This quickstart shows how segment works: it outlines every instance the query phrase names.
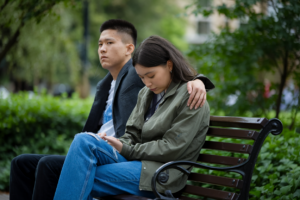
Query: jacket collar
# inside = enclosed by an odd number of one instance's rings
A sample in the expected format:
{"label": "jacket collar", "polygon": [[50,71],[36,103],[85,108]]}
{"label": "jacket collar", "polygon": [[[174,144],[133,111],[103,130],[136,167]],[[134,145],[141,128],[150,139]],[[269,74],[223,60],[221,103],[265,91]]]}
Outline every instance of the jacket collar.
{"label": "jacket collar", "polygon": [[[168,98],[174,95],[176,92],[178,88],[181,84],[181,81],[180,81],[177,83],[176,83],[172,81],[169,86],[165,95],[164,96],[162,100],[159,104],[160,105],[162,105],[165,101]],[[145,106],[148,107],[149,107],[150,104],[153,96],[153,92],[152,91],[148,89],[148,92],[146,94],[146,98],[147,96],[146,100],[149,100],[145,102]]]}
{"label": "jacket collar", "polygon": [[124,76],[128,71],[129,67],[132,66],[132,59],[130,59],[122,68],[118,75],[115,86],[114,99],[120,84]]}
{"label": "jacket collar", "polygon": [[177,83],[176,83],[172,81],[169,86],[165,95],[165,99],[170,96],[174,95],[178,88],[181,83],[181,81],[180,81]]}

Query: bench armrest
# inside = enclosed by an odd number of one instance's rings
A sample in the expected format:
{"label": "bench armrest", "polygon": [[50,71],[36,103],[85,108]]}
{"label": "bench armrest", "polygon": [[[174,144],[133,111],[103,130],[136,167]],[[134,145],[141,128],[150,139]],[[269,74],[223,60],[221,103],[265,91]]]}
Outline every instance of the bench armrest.
{"label": "bench armrest", "polygon": [[[172,161],[167,163],[163,165],[159,168],[157,169],[152,178],[151,186],[153,192],[157,198],[157,200],[160,199],[165,200],[170,199],[170,197],[166,197],[159,193],[156,189],[156,181],[160,184],[167,182],[168,178],[164,172],[165,171],[169,169],[176,169],[182,172],[186,175],[188,176],[190,175],[190,171],[189,171],[179,165],[189,165],[194,167],[208,169],[222,171],[234,172],[239,173],[243,176],[243,171],[238,170],[239,168],[244,166],[249,160],[249,159],[244,162],[238,165],[227,167],[215,167],[209,166],[195,162],[189,161]],[[173,197],[174,200],[177,199]]]}

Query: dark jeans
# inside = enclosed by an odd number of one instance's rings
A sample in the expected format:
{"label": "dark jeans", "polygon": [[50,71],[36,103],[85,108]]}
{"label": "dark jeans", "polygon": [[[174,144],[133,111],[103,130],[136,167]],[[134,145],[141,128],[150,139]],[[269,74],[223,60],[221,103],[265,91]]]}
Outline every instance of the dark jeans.
{"label": "dark jeans", "polygon": [[22,154],[14,158],[11,163],[10,186],[10,200],[49,200],[53,200],[56,188],[65,158],[65,156],[53,155],[24,154]]}

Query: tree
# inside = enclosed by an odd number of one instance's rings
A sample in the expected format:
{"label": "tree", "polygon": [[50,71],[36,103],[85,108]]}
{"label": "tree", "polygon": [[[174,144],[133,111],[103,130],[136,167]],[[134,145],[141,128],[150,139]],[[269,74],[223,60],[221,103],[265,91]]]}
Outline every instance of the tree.
{"label": "tree", "polygon": [[[18,37],[5,55],[5,59],[0,62],[0,74],[2,79],[9,76],[18,82],[25,82],[29,85],[37,86],[43,83],[51,94],[53,84],[62,83],[68,84],[75,88],[81,81],[81,72],[82,63],[80,59],[80,54],[83,48],[83,19],[82,14],[83,6],[82,2],[62,0],[50,1],[22,0],[10,1],[0,0],[1,10],[4,11],[0,13],[1,18],[0,27],[6,27],[7,33],[0,32],[1,37],[0,42],[0,52],[9,39],[17,29],[16,25],[21,23],[22,13],[26,13],[33,17],[25,19],[25,24],[20,30]],[[138,43],[147,37],[154,34],[162,36],[168,39],[178,47],[184,51],[187,47],[187,43],[183,40],[185,20],[174,16],[181,12],[180,8],[170,0],[163,1],[157,0],[150,1],[130,0],[118,1],[120,0],[89,0],[89,37],[87,46],[89,63],[86,72],[93,85],[106,75],[107,71],[100,67],[97,51],[99,35],[99,29],[102,23],[107,20],[113,18],[125,19],[133,23],[136,27],[138,31]],[[35,15],[31,13],[30,6],[35,6],[35,9],[45,7],[50,8],[40,15]],[[51,2],[56,3],[50,9]],[[17,19],[16,23],[13,21]]]}
{"label": "tree", "polygon": [[[223,15],[231,22],[235,20],[248,19],[247,25],[242,28],[233,30],[229,26],[223,27],[220,34],[213,34],[208,42],[200,46],[193,47],[189,54],[198,64],[200,71],[213,76],[219,88],[216,92],[221,98],[218,100],[218,106],[225,105],[228,95],[234,95],[237,99],[237,103],[229,107],[228,112],[235,112],[243,115],[247,111],[251,111],[257,114],[261,111],[266,114],[269,110],[274,109],[278,119],[280,112],[280,107],[282,104],[283,91],[288,79],[294,80],[293,82],[299,89],[299,78],[300,65],[299,61],[300,55],[300,19],[299,15],[300,11],[300,1],[294,0],[273,0],[269,1],[265,0],[236,0],[234,5],[229,6],[225,4],[207,8],[200,7],[200,0],[194,3],[195,8],[194,13],[203,15],[208,17],[216,11],[219,15]],[[275,90],[275,95],[268,97],[264,96],[265,86],[263,82],[266,77],[271,81],[271,89]],[[256,11],[259,6],[260,12]],[[295,108],[299,107],[299,100],[298,104]]]}
{"label": "tree", "polygon": [[[18,38],[7,53],[1,64],[4,70],[2,77],[10,76],[10,80],[15,84],[15,91],[27,89],[33,90],[34,86],[44,85],[51,94],[54,83],[63,83],[71,85],[77,85],[79,72],[81,66],[76,45],[68,33],[70,26],[69,22],[72,17],[70,11],[72,8],[71,3],[67,4],[57,2],[55,5],[51,7],[51,11],[49,10],[41,16],[36,16],[25,20],[26,22],[20,31]],[[15,16],[20,11],[14,6],[19,6],[12,3],[5,8],[7,13],[7,21]],[[14,23],[7,23],[7,29],[14,30]],[[25,83],[27,86],[20,86],[21,83]],[[38,4],[42,4],[45,2],[34,2]],[[5,37],[9,38],[10,34]],[[29,9],[28,13],[32,13]],[[13,12],[16,8],[16,13]]]}
{"label": "tree", "polygon": [[1,37],[0,46],[0,61],[2,61],[9,51],[17,42],[21,32],[21,29],[26,26],[29,21],[33,19],[37,22],[40,22],[42,18],[50,12],[54,5],[55,5],[63,0],[45,0],[41,1],[37,0],[2,0],[0,4],[0,17],[1,15],[0,32]]}

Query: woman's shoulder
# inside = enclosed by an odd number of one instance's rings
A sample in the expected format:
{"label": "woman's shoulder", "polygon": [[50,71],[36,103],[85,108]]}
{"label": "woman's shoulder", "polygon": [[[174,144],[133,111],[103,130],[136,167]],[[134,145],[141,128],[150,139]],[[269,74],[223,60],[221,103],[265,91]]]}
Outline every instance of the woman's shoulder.
{"label": "woman's shoulder", "polygon": [[150,89],[149,91],[149,88],[148,88],[145,86],[140,90],[138,95],[141,97],[147,95],[145,94],[149,93]]}
{"label": "woman's shoulder", "polygon": [[[187,83],[185,82],[181,82],[183,83],[180,83],[177,89],[176,93],[176,97],[174,98],[179,99],[180,99],[182,103],[186,104],[190,96],[190,94],[188,92],[187,87]],[[205,101],[205,104],[201,107],[204,109],[208,109],[209,111],[209,105],[207,101]]]}
{"label": "woman's shoulder", "polygon": [[150,97],[152,92],[145,86],[139,91],[138,96],[138,101],[144,101]]}
{"label": "woman's shoulder", "polygon": [[176,93],[176,95],[183,97],[181,98],[189,97],[189,94],[187,88],[187,83],[185,82],[180,82],[182,83],[178,83],[178,87]]}

